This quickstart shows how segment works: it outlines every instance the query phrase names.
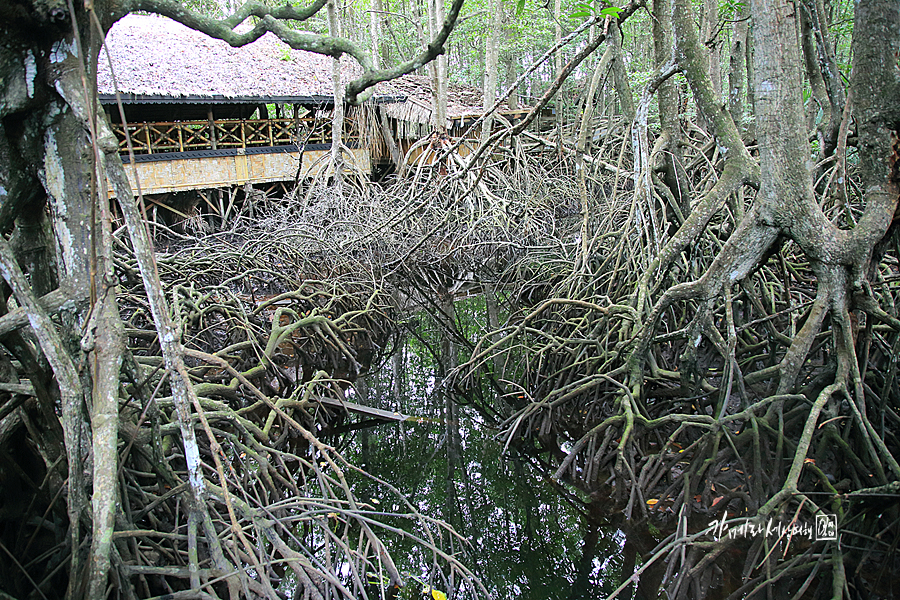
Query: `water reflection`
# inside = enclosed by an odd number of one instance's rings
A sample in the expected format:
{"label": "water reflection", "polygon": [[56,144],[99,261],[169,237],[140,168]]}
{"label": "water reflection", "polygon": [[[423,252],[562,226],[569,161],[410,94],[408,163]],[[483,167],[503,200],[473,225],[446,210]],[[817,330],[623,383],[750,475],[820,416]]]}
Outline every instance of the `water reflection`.
{"label": "water reflection", "polygon": [[[345,454],[375,476],[396,486],[422,514],[445,519],[469,543],[464,545],[446,540],[483,582],[494,597],[542,600],[596,598],[608,595],[621,583],[623,567],[633,573],[634,550],[626,547],[624,534],[611,522],[609,510],[554,487],[531,461],[511,448],[505,455],[483,418],[466,407],[449,405],[440,380],[457,358],[446,353],[466,352],[456,344],[447,344],[435,322],[423,313],[417,316],[410,334],[389,363],[357,382],[354,401],[374,407],[418,416],[418,421],[365,428],[349,440]],[[428,557],[421,556],[414,547],[391,548],[400,569],[416,577],[427,578]],[[456,307],[458,329],[478,336],[479,306],[476,298]],[[373,484],[358,482],[357,494],[364,499],[379,494]],[[382,506],[385,511],[400,510],[399,506]]]}

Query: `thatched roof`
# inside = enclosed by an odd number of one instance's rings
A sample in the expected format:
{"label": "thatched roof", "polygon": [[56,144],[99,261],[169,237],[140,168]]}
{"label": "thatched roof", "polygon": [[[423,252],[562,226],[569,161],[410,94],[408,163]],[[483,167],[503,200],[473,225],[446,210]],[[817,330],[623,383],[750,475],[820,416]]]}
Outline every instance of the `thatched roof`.
{"label": "thatched roof", "polygon": [[[204,100],[277,99],[283,102],[330,102],[332,97],[331,58],[309,52],[293,50],[270,32],[246,47],[234,48],[222,40],[214,39],[168,18],[156,16],[128,15],[115,24],[106,37],[119,90],[123,94],[137,96],[136,100],[170,101],[174,100],[199,102]],[[101,52],[98,73],[98,86],[102,96],[115,93],[105,53]],[[344,68],[347,79],[354,75],[354,67],[348,63]]]}
{"label": "thatched roof", "polygon": [[[398,79],[382,83],[376,89],[381,93],[393,96],[405,96],[405,101],[388,105],[383,108],[388,115],[400,120],[424,124],[430,123],[433,104],[430,77],[408,75]],[[448,92],[447,119],[452,120],[472,116],[480,116],[483,111],[483,94],[481,90],[473,86],[449,83]]]}
{"label": "thatched roof", "polygon": [[[106,37],[119,91],[132,102],[287,102],[328,104],[332,101],[331,58],[322,55],[292,49],[270,33],[244,47],[236,48],[165,17],[156,16],[128,15],[115,24]],[[410,124],[429,125],[432,111],[431,81],[428,77],[409,75],[376,85],[375,99],[392,103],[385,106],[389,116]],[[452,121],[466,116],[481,115],[483,93],[476,87],[450,83],[448,91],[448,119]],[[105,53],[101,52],[98,70],[98,83],[101,99],[115,93]],[[345,82],[359,73],[359,67],[348,59],[343,68]]]}

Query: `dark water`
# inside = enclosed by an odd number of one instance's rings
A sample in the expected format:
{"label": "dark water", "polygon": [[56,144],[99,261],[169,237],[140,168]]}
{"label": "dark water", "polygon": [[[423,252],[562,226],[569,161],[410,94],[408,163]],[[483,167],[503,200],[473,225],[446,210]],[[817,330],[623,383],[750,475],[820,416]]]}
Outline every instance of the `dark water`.
{"label": "dark water", "polygon": [[[474,411],[463,406],[449,409],[442,381],[441,330],[425,312],[412,318],[410,332],[395,358],[356,384],[355,402],[419,417],[418,422],[381,425],[357,431],[342,450],[348,458],[399,489],[422,514],[449,521],[468,544],[454,546],[460,559],[476,574],[495,598],[550,599],[601,598],[619,586],[623,569],[625,537],[605,512],[576,492],[554,487],[539,467],[512,451],[504,453],[496,433]],[[483,301],[472,299],[457,302],[457,328],[472,340],[484,330]],[[400,542],[392,550],[400,568],[427,577],[423,564],[428,562],[421,551]],[[370,493],[385,511],[399,509],[397,500],[362,482],[354,492],[365,499]],[[466,357],[466,349],[459,343],[452,348],[458,359]],[[447,458],[456,452],[459,458],[451,474]],[[447,415],[458,429],[447,427]]]}

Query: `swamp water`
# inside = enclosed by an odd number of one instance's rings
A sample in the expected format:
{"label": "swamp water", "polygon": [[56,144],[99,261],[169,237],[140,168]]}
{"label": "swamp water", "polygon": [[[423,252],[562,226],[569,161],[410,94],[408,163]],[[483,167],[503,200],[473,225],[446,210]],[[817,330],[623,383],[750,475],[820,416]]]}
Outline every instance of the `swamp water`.
{"label": "swamp water", "polygon": [[[540,600],[606,597],[618,587],[625,563],[625,535],[609,521],[613,516],[569,491],[551,483],[538,464],[509,448],[505,454],[497,432],[471,407],[448,404],[446,391],[441,382],[448,362],[467,359],[469,350],[459,343],[449,344],[433,318],[421,311],[408,322],[408,332],[394,356],[356,383],[349,400],[368,406],[414,416],[413,421],[365,427],[342,438],[340,449],[346,458],[400,491],[421,515],[450,522],[466,543],[444,537],[443,547],[473,571],[494,598]],[[429,551],[401,541],[390,549],[399,569],[412,577],[408,588],[433,576]],[[483,298],[475,297],[456,301],[456,330],[474,343],[487,327]],[[404,510],[399,499],[375,482],[360,481],[353,490],[358,496],[388,513]],[[418,597],[405,589],[400,597]],[[445,356],[448,346],[453,354]],[[631,597],[627,591],[619,597]]]}

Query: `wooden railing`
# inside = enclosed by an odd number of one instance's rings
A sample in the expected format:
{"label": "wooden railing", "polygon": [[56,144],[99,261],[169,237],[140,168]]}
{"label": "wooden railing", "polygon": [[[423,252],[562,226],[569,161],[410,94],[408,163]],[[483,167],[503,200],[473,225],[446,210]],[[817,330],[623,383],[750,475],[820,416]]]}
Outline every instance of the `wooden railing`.
{"label": "wooden railing", "polygon": [[[157,153],[278,146],[303,143],[310,144],[330,143],[330,123],[312,118],[292,119],[230,120],[128,123],[128,131],[135,154],[153,154]],[[120,151],[127,152],[125,128],[122,124],[113,124],[113,129],[118,139]]]}

